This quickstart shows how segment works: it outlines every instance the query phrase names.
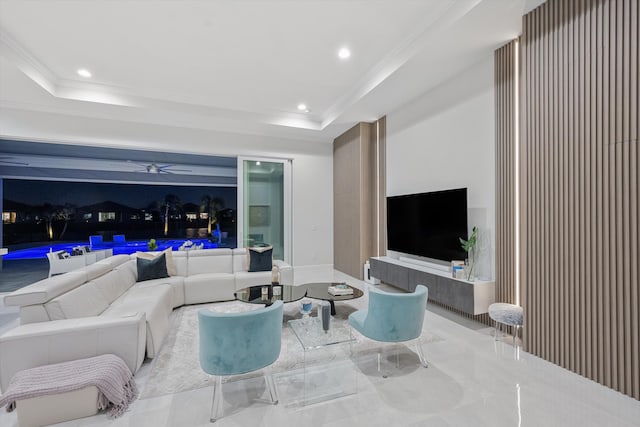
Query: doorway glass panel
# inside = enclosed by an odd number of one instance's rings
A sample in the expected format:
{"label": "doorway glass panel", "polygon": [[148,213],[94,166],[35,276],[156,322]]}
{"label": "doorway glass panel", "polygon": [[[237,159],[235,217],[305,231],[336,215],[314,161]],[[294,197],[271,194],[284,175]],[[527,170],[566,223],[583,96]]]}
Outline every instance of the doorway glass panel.
{"label": "doorway glass panel", "polygon": [[285,260],[285,184],[284,163],[263,161],[243,160],[243,246],[248,247],[264,244],[273,245],[273,259]]}

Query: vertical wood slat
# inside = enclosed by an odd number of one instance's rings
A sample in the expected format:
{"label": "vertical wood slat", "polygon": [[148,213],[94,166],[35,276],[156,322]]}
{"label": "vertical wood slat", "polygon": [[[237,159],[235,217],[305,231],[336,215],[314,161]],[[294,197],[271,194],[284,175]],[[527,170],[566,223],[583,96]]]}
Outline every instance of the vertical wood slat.
{"label": "vertical wood slat", "polygon": [[516,140],[515,135],[515,102],[516,98],[515,73],[515,40],[496,50],[494,58],[495,78],[496,142],[496,301],[512,303],[516,303],[515,292],[516,281],[515,268],[515,159],[514,145]]}
{"label": "vertical wood slat", "polygon": [[[525,316],[524,346],[528,351],[640,400],[640,321],[638,311],[640,300],[638,285],[640,200],[638,133],[639,95],[639,6],[637,0],[550,0],[523,17],[523,33],[521,37],[520,206],[521,240],[520,251],[522,300]],[[502,48],[496,52],[496,102],[497,188],[496,217],[500,219],[496,229],[498,252],[496,279],[514,273],[500,263],[509,261],[508,243],[501,238],[513,239],[509,222],[500,215],[513,214],[507,209],[513,204],[500,193],[514,181],[508,166],[510,152],[500,145],[508,142],[511,116],[503,107],[513,106],[504,97],[506,92],[498,84],[498,74],[504,72],[503,54],[509,50]]]}

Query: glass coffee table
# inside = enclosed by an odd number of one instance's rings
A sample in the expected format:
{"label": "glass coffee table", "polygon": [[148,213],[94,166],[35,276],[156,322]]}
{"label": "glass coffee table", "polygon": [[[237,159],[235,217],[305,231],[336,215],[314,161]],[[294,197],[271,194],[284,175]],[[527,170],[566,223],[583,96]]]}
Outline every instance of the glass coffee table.
{"label": "glass coffee table", "polygon": [[[296,286],[288,285],[260,285],[243,288],[235,292],[235,298],[246,303],[270,305],[277,300],[281,300],[285,303],[293,302],[301,299],[306,296],[310,298],[329,301],[331,309],[331,315],[335,315],[335,301],[341,301],[350,300],[361,297],[365,294],[362,291],[354,287],[347,285],[349,288],[353,289],[353,293],[349,295],[331,295],[328,291],[329,286],[338,285],[346,285],[345,283],[327,282],[314,282]],[[276,293],[274,296],[274,288],[276,288]],[[279,287],[279,294],[277,287]]]}
{"label": "glass coffee table", "polygon": [[[303,285],[307,290],[306,296],[310,298],[328,301],[331,307],[331,315],[336,315],[335,306],[335,301],[342,301],[355,299],[363,296],[364,295],[363,291],[345,283],[333,282],[316,282],[312,283],[307,283]],[[328,287],[336,285],[345,285],[353,290],[353,293],[349,295],[333,295],[328,292]]]}
{"label": "glass coffee table", "polygon": [[[260,285],[247,287],[239,290],[234,293],[236,299],[247,303],[256,304],[263,304],[269,306],[279,299],[285,303],[293,302],[301,299],[307,294],[307,289],[301,286],[281,285]],[[274,296],[274,287],[276,291]]]}
{"label": "glass coffee table", "polygon": [[289,320],[288,325],[302,347],[304,354],[304,362],[301,381],[302,385],[302,392],[290,403],[303,406],[357,393],[357,374],[351,359],[351,346],[355,341],[351,334],[351,330],[346,322],[330,321],[329,331],[323,331],[321,319],[317,317]]}

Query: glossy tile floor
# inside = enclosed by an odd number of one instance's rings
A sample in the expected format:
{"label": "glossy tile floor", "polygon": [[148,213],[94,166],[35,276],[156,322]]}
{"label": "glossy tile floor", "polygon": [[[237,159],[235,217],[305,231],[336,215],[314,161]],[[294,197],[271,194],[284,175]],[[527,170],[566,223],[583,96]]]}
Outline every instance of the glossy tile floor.
{"label": "glossy tile floor", "polygon": [[[225,417],[215,423],[219,426],[491,426],[637,426],[640,419],[640,402],[630,398],[514,348],[509,337],[495,341],[492,335],[493,329],[458,318],[429,305],[423,330],[430,331],[441,339],[423,346],[430,365],[427,369],[419,367],[415,355],[404,348],[399,353],[400,370],[388,361],[381,366],[386,378],[377,370],[376,361],[369,356],[356,355],[350,363],[357,379],[357,394],[304,407],[287,406],[287,390],[280,390],[280,404],[275,406],[254,401],[253,396],[266,396],[264,382],[259,378],[225,384]],[[212,392],[210,387],[182,393],[135,401],[123,417],[113,420],[101,415],[61,424],[65,426],[208,426]],[[0,330],[14,324],[15,312],[0,306]],[[296,270],[296,282],[318,280],[319,272]],[[16,416],[3,411],[0,415],[0,426],[18,426]],[[139,387],[143,389],[151,364],[146,362],[136,376]],[[325,272],[337,280],[346,280],[364,288],[365,284],[335,272]],[[395,359],[387,347],[383,359]],[[166,375],[181,375],[178,371]]]}

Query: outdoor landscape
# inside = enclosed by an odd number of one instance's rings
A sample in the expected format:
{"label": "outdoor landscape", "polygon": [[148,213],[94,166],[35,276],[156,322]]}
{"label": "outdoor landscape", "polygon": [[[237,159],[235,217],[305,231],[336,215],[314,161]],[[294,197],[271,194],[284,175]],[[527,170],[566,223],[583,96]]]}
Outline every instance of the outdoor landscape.
{"label": "outdoor landscape", "polygon": [[215,187],[151,185],[37,181],[4,179],[3,184],[3,201],[2,212],[4,245],[12,248],[27,247],[40,242],[88,241],[89,235],[102,235],[105,241],[111,241],[113,234],[124,234],[128,240],[146,240],[152,238],[214,238],[218,241],[222,232],[227,240],[234,240],[236,231],[236,187]]}

